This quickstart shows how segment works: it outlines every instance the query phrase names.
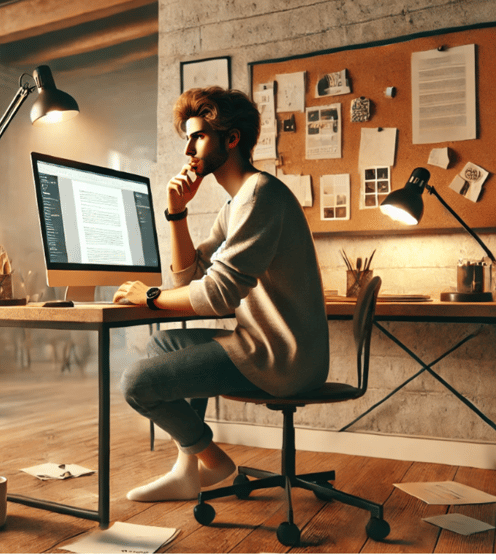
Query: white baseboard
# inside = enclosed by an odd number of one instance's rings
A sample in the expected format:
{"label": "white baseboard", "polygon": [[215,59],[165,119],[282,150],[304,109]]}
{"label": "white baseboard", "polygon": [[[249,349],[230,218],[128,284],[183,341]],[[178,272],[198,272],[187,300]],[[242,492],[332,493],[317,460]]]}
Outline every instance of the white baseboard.
{"label": "white baseboard", "polygon": [[[330,452],[371,457],[462,466],[496,470],[496,444],[489,443],[445,440],[362,433],[340,432],[296,427],[296,448],[300,450]],[[281,445],[282,431],[281,427],[275,427],[207,420],[212,429],[215,441],[261,448],[280,449]],[[157,437],[169,437],[157,428]]]}

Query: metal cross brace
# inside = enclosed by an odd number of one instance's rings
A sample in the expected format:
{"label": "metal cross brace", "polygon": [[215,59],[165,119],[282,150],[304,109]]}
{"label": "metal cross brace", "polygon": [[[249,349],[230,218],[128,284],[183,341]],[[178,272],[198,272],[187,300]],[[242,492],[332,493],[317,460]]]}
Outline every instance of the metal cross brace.
{"label": "metal cross brace", "polygon": [[429,364],[426,364],[398,339],[388,331],[378,322],[374,321],[375,326],[380,330],[407,353],[423,367],[418,372],[402,383],[395,389],[351,422],[338,431],[342,432],[346,430],[358,421],[387,400],[405,386],[424,372],[427,371],[442,384],[492,428],[496,431],[496,424],[485,415],[472,403],[460,393],[431,368],[455,350],[470,340],[478,336],[485,326],[483,325],[476,330],[461,340],[450,349]]}

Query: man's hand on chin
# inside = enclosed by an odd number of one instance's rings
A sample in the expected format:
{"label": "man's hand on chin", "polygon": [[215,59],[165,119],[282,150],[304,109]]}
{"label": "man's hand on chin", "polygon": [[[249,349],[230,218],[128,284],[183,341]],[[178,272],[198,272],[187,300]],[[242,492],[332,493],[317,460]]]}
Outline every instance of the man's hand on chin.
{"label": "man's hand on chin", "polygon": [[140,281],[128,281],[121,285],[115,293],[113,297],[113,302],[119,304],[128,305],[130,304],[140,306],[147,306],[147,299],[146,294],[149,287]]}

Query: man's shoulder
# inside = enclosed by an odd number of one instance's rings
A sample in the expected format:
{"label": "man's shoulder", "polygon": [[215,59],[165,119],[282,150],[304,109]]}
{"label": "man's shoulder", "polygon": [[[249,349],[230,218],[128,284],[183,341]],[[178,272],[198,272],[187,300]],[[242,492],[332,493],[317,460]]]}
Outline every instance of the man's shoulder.
{"label": "man's shoulder", "polygon": [[284,204],[284,200],[290,201],[292,197],[292,193],[289,189],[281,180],[267,172],[260,172],[255,176],[251,177],[243,186],[234,199],[238,205],[243,205],[248,203],[257,205],[262,204],[272,204],[276,202],[280,205]]}
{"label": "man's shoulder", "polygon": [[269,173],[265,172],[260,172],[258,181],[256,187],[256,189],[264,192],[268,194],[271,193],[280,195],[283,193],[288,193],[291,191],[284,182],[280,179]]}

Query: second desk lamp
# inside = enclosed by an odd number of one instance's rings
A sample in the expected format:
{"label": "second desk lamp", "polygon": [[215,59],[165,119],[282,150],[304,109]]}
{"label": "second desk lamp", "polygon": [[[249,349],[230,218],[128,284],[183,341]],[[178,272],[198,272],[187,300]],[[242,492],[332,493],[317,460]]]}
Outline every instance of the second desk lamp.
{"label": "second desk lamp", "polygon": [[[426,168],[417,168],[413,170],[404,188],[391,192],[382,203],[380,207],[381,211],[393,219],[409,225],[415,225],[419,223],[423,215],[424,207],[422,196],[424,190],[436,197],[441,203],[463,227],[478,243],[483,249],[491,262],[487,264],[481,263],[463,265],[459,264],[458,269],[458,287],[456,292],[442,292],[440,300],[445,301],[492,301],[492,294],[490,286],[491,270],[496,264],[494,255],[480,238],[447,203],[439,194],[434,187],[429,185],[430,173]],[[489,277],[489,286],[485,286],[484,277]],[[460,284],[470,286],[465,290],[460,290]]]}

